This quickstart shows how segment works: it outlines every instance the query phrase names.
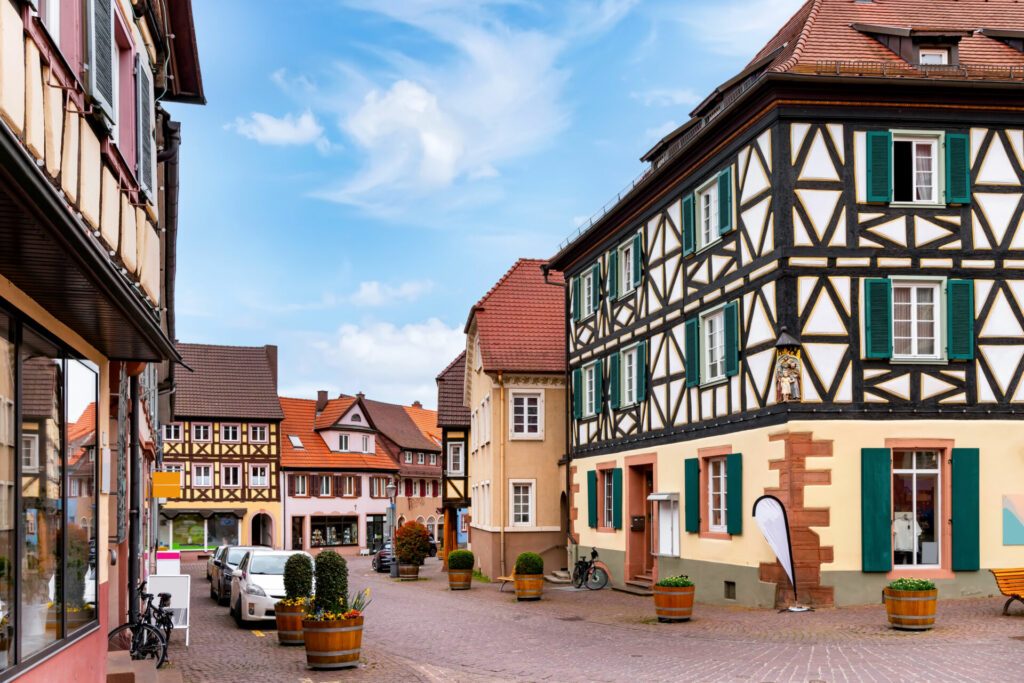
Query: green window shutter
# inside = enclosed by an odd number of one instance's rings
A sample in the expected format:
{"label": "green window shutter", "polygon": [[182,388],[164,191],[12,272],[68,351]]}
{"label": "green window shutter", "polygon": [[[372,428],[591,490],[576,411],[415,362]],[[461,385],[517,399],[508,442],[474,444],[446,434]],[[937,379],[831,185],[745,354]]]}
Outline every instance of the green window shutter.
{"label": "green window shutter", "polygon": [[581,285],[579,276],[572,278],[572,291],[571,296],[572,300],[571,305],[573,321],[578,322],[581,318]]}
{"label": "green window shutter", "polygon": [[632,252],[633,264],[633,280],[632,285],[634,288],[639,286],[641,282],[643,259],[643,242],[641,233],[637,233],[633,239],[633,248]]}
{"label": "green window shutter", "polygon": [[602,379],[603,381],[603,363],[599,361],[595,363],[594,382],[594,388],[595,404],[593,407],[595,416],[601,414],[604,408]]}
{"label": "green window shutter", "polygon": [[892,294],[891,283],[888,279],[880,278],[866,279],[864,288],[865,300],[864,310],[865,322],[865,354],[867,358],[882,359],[892,358]]}
{"label": "green window shutter", "polygon": [[738,535],[742,533],[743,515],[743,498],[742,494],[743,488],[743,477],[742,454],[729,454],[726,458],[726,512],[727,532],[731,535]]}
{"label": "green window shutter", "polygon": [[623,473],[622,468],[616,468],[611,471],[612,476],[613,494],[613,509],[612,511],[613,525],[615,529],[622,529]]}
{"label": "green window shutter", "polygon": [[617,248],[613,248],[608,255],[608,274],[607,278],[608,284],[608,295],[609,299],[615,299],[618,295],[618,280],[619,274],[618,261],[619,253]]}
{"label": "green window shutter", "polygon": [[572,378],[573,384],[572,388],[573,392],[573,417],[578,420],[582,418],[582,373],[581,369],[575,369],[572,373]]}
{"label": "green window shutter", "polygon": [[614,352],[610,357],[609,384],[609,401],[612,410],[618,410],[621,404],[621,398],[620,393],[621,389],[620,382],[620,352]]}
{"label": "green window shutter", "polygon": [[891,450],[886,448],[864,448],[861,455],[862,570],[866,572],[889,572],[892,567],[891,479]]}
{"label": "green window shutter", "polygon": [[945,137],[946,151],[946,202],[954,204],[969,204],[971,200],[971,186],[969,152],[970,148],[968,135],[960,133],[947,133]]}
{"label": "green window shutter", "polygon": [[948,280],[946,285],[947,291],[947,354],[949,359],[969,360],[974,358],[974,290],[973,281],[967,280]]}
{"label": "green window shutter", "polygon": [[700,529],[700,467],[698,458],[687,458],[684,462],[685,494],[685,530],[689,533],[698,533]]}
{"label": "green window shutter", "polygon": [[695,253],[696,247],[695,216],[694,196],[691,194],[684,197],[682,202],[683,242],[683,256]]}
{"label": "green window shutter", "polygon": [[646,397],[647,371],[646,357],[647,353],[647,341],[639,342],[637,349],[636,364],[636,391],[638,403],[645,401]]}
{"label": "green window shutter", "polygon": [[700,382],[700,343],[699,339],[700,329],[699,317],[685,321],[685,349],[686,387],[698,386]]}
{"label": "green window shutter", "polygon": [[724,307],[724,330],[725,352],[725,373],[728,378],[739,374],[739,330],[738,301],[731,301]]}
{"label": "green window shutter", "polygon": [[868,131],[866,140],[867,144],[866,164],[867,170],[867,201],[871,203],[889,203],[892,199],[892,184],[891,179],[892,157],[892,134],[888,131]]}
{"label": "green window shutter", "polygon": [[732,195],[731,168],[727,168],[718,175],[718,202],[719,234],[723,235],[732,230]]}
{"label": "green window shutter", "polygon": [[596,471],[592,470],[587,473],[588,489],[588,526],[595,529],[598,525],[598,480]]}
{"label": "green window shutter", "polygon": [[952,570],[957,571],[976,571],[980,569],[979,502],[979,450],[975,448],[953,448],[952,453]]}
{"label": "green window shutter", "polygon": [[592,274],[593,282],[591,307],[593,311],[597,311],[600,307],[601,291],[601,267],[599,262],[592,265]]}

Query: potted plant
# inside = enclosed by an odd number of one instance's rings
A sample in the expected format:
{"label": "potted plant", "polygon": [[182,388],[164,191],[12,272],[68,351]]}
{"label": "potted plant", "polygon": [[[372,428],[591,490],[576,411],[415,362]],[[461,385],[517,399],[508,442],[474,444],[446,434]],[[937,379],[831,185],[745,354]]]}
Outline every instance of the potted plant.
{"label": "potted plant", "polygon": [[514,580],[517,601],[530,600],[540,600],[543,589],[544,580],[543,575],[544,565],[542,557],[538,553],[524,552],[518,556],[515,563]]}
{"label": "potted plant", "polygon": [[894,580],[882,591],[889,623],[894,629],[919,631],[932,629],[935,623],[937,596],[937,590],[934,583],[930,580],[907,577]]}
{"label": "potted plant", "polygon": [[369,603],[369,588],[353,596],[348,596],[348,570],[346,561],[334,551],[326,550],[317,555],[315,563],[315,580],[316,590],[311,609],[302,621],[303,635],[308,667],[312,669],[338,669],[358,666],[360,656],[363,624],[363,611]]}
{"label": "potted plant", "polygon": [[685,574],[680,576],[664,577],[655,584],[653,589],[656,614],[659,622],[671,622],[686,621],[691,618],[694,598],[695,584]]}
{"label": "potted plant", "polygon": [[468,550],[453,550],[448,557],[448,572],[449,586],[450,590],[467,590],[471,588],[471,584],[475,559],[474,554]]}
{"label": "potted plant", "polygon": [[306,613],[312,591],[313,565],[311,558],[306,553],[296,553],[286,560],[284,571],[284,585],[286,596],[275,604],[275,617],[279,642],[283,645],[303,645],[302,620]]}
{"label": "potted plant", "polygon": [[414,521],[408,521],[396,531],[396,554],[399,564],[399,578],[404,581],[414,581],[418,579],[419,566],[423,563],[429,552],[429,535],[425,526]]}

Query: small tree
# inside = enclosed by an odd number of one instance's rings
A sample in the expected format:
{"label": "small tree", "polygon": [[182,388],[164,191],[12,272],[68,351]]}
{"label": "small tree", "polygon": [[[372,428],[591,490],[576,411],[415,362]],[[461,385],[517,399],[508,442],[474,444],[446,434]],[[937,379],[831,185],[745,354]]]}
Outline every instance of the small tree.
{"label": "small tree", "polygon": [[542,558],[539,554],[531,552],[524,552],[517,557],[515,564],[515,575],[538,575],[543,574],[544,563]]}
{"label": "small tree", "polygon": [[421,565],[429,552],[429,535],[424,525],[414,521],[409,521],[396,531],[396,553],[400,564],[412,564]]}
{"label": "small tree", "polygon": [[312,592],[313,564],[309,556],[304,553],[296,553],[286,561],[284,569],[284,584],[287,600],[295,602],[304,601],[308,599]]}
{"label": "small tree", "polygon": [[471,551],[459,549],[451,552],[448,556],[448,565],[450,570],[472,570],[475,563],[475,559],[474,555]]}
{"label": "small tree", "polygon": [[316,592],[314,600],[314,611],[320,611],[340,614],[348,610],[348,570],[346,560],[334,551],[328,550],[318,554],[315,562]]}

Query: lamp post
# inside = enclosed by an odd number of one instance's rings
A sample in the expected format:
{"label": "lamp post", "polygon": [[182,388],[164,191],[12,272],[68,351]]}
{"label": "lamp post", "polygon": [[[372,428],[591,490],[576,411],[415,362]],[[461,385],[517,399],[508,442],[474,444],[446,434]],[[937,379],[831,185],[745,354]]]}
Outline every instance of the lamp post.
{"label": "lamp post", "polygon": [[386,487],[386,493],[390,501],[390,539],[391,543],[390,570],[390,578],[398,578],[398,567],[396,547],[396,538],[395,531],[397,521],[396,508],[396,501],[397,487],[393,479]]}

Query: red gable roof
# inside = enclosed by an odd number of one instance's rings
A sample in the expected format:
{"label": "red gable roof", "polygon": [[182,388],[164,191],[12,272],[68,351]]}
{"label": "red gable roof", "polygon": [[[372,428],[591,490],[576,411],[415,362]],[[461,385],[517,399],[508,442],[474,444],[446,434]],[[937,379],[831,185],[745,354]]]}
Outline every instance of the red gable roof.
{"label": "red gable roof", "polygon": [[[394,472],[398,471],[398,467],[382,446],[379,439],[375,439],[376,447],[374,454],[332,452],[315,428],[316,412],[316,400],[280,397],[280,405],[285,417],[281,426],[281,463],[283,467],[315,469],[372,470]],[[302,448],[294,446],[289,436],[297,436],[302,442]]]}
{"label": "red gable roof", "polygon": [[327,429],[335,425],[348,411],[356,402],[356,398],[347,396],[341,396],[329,401],[322,412],[316,416],[315,423],[315,430]]}
{"label": "red gable roof", "polygon": [[442,436],[441,431],[438,425],[438,412],[423,408],[422,405],[415,404],[411,406],[404,406],[404,410],[423,434],[423,435],[439,444],[442,442]]}
{"label": "red gable roof", "polygon": [[69,465],[76,466],[85,453],[87,447],[95,445],[96,417],[96,403],[92,402],[87,405],[79,419],[67,428],[67,437],[72,454]]}
{"label": "red gable roof", "polygon": [[546,283],[541,267],[547,261],[535,259],[520,259],[512,267],[472,309],[466,327],[467,332],[475,318],[479,339],[484,370],[547,373],[561,373],[565,371],[565,303],[564,278],[559,271],[550,271]]}

